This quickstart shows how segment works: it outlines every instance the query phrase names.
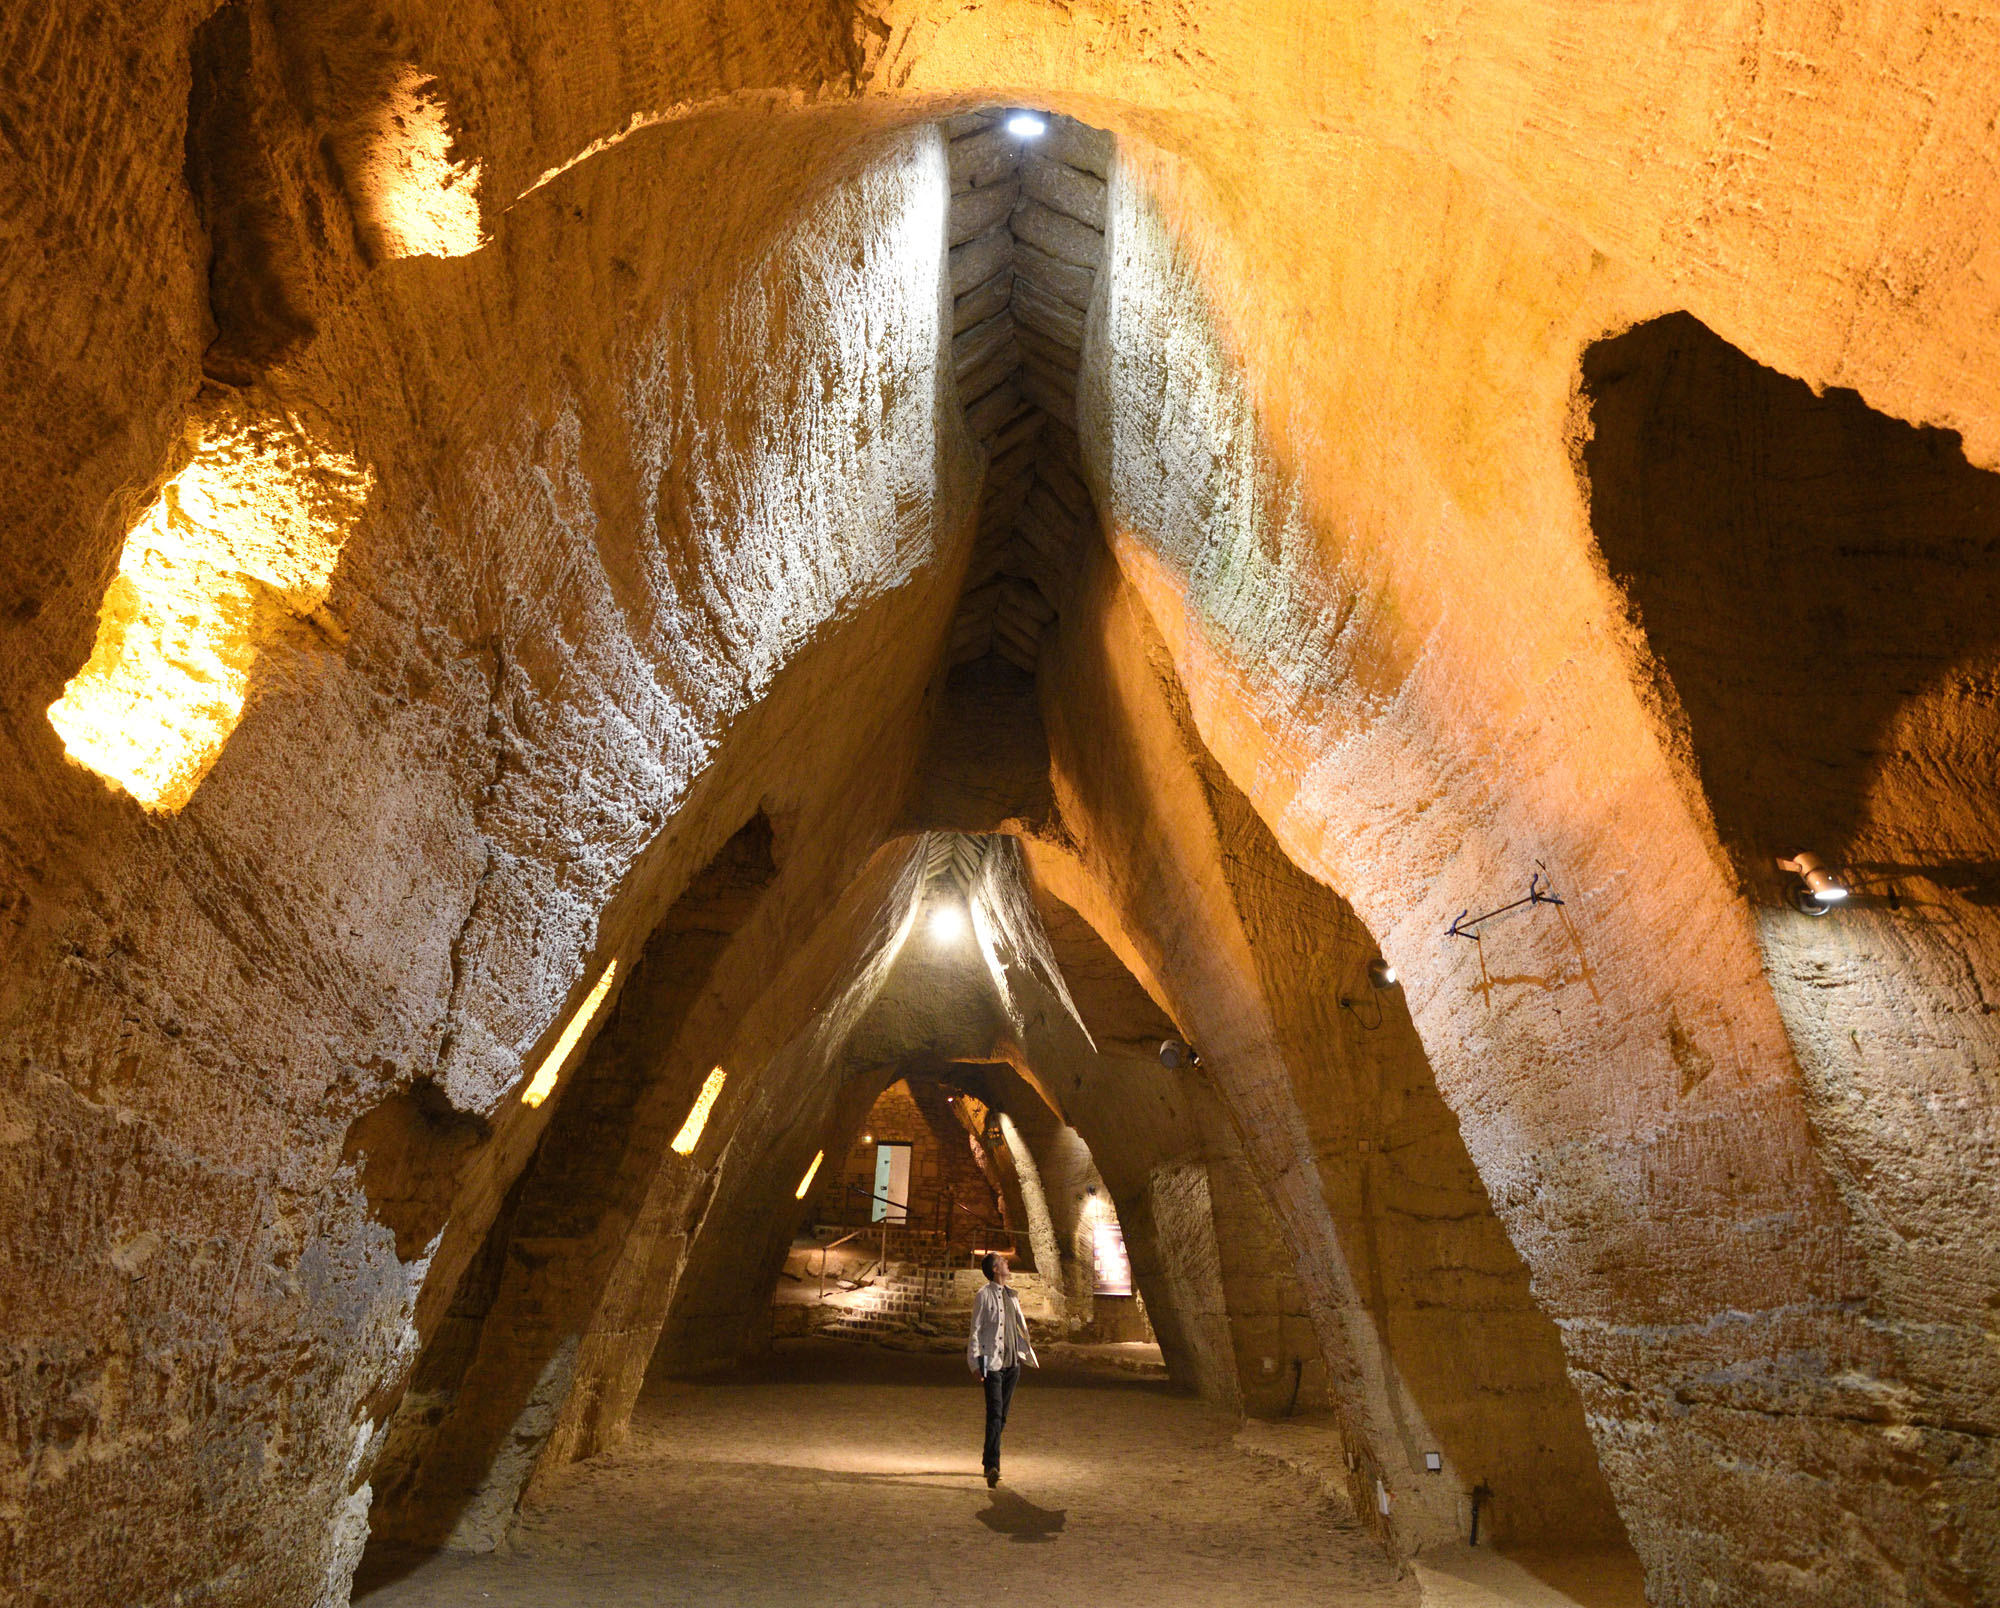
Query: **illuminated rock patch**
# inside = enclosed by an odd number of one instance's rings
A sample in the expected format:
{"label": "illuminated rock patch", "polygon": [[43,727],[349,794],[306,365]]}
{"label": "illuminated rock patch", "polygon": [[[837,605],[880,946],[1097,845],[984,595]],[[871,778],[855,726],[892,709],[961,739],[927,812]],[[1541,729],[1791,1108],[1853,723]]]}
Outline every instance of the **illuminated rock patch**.
{"label": "illuminated rock patch", "polygon": [[369,492],[373,477],[350,457],[318,448],[294,419],[253,418],[240,408],[222,408],[198,434],[190,461],[168,484],[129,535],[102,608],[96,648],[48,713],[69,754],[154,812],[183,808],[216,761],[241,716],[257,654],[287,619],[315,619],[332,635],[340,629],[323,612],[340,549]]}

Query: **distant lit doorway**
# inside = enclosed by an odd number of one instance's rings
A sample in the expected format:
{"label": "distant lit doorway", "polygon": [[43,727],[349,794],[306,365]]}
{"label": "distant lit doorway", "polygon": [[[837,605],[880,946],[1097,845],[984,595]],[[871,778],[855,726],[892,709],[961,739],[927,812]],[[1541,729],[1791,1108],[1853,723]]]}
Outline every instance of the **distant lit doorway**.
{"label": "distant lit doorway", "polygon": [[906,1220],[911,1168],[912,1146],[906,1143],[882,1143],[877,1145],[871,1220],[899,1223]]}
{"label": "distant lit doorway", "polygon": [[1127,1298],[1135,1292],[1129,1257],[1120,1225],[1108,1202],[1099,1200],[1093,1189],[1091,1205],[1098,1209],[1090,1213],[1094,1267],[1094,1295]]}

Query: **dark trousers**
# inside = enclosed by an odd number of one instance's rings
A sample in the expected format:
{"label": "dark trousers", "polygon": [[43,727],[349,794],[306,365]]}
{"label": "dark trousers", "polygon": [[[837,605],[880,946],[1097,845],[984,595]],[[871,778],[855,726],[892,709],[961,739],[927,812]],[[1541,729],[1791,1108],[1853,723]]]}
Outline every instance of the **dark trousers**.
{"label": "dark trousers", "polygon": [[983,1467],[996,1472],[1000,1465],[1000,1444],[1011,1401],[1020,1372],[1021,1366],[1017,1363],[1004,1369],[989,1369],[984,1376],[986,1422]]}

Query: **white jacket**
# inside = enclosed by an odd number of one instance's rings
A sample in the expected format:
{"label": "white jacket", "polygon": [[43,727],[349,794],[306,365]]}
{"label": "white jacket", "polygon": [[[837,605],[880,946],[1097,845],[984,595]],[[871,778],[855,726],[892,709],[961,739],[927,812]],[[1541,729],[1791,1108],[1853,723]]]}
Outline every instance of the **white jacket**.
{"label": "white jacket", "polygon": [[968,1366],[973,1373],[982,1375],[989,1369],[997,1369],[1002,1351],[1002,1322],[1010,1324],[1015,1361],[1030,1367],[1039,1367],[1018,1297],[1012,1289],[989,1280],[978,1292],[974,1305],[967,1354]]}

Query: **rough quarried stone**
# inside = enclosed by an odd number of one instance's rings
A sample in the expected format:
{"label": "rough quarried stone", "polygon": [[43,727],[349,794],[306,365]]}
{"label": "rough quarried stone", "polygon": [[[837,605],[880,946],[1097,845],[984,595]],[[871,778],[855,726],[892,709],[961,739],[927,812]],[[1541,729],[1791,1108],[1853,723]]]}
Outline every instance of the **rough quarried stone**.
{"label": "rough quarried stone", "polygon": [[1016,333],[1017,343],[1023,353],[1039,361],[1059,385],[1074,390],[1078,349],[1043,335],[1023,321]]}
{"label": "rough quarried stone", "polygon": [[1036,331],[1080,354],[1084,342],[1085,322],[1082,311],[1068,302],[1045,292],[1033,281],[1017,277],[1012,286],[1012,304],[1015,315],[1023,326]]}
{"label": "rough quarried stone", "polygon": [[948,148],[952,187],[955,194],[972,188],[1010,181],[1017,167],[1019,158],[1019,142],[1003,128],[993,127],[981,132],[953,140]]}
{"label": "rough quarried stone", "polygon": [[950,211],[949,243],[955,247],[1006,223],[1019,199],[1020,186],[1013,183],[996,183],[983,188],[961,192],[953,196]]}
{"label": "rough quarried stone", "polygon": [[1013,293],[1014,277],[1010,262],[1003,265],[986,281],[958,295],[954,304],[953,331],[957,334],[1000,313],[1009,306]]}
{"label": "rough quarried stone", "polygon": [[1102,172],[1085,173],[1063,161],[1049,159],[1031,150],[1023,156],[1021,168],[1021,193],[1057,212],[1068,216],[1099,231],[1104,229],[1106,217],[1106,186]]}
{"label": "rough quarried stone", "polygon": [[[242,721],[190,804],[161,824],[65,757],[42,712],[88,654],[110,562],[169,464],[177,409],[131,390],[160,457],[135,475],[118,448],[98,464],[132,492],[41,510],[42,524],[103,555],[74,586],[46,589],[10,562],[10,586],[35,583],[46,644],[0,671],[14,730],[5,838],[49,843],[25,905],[18,854],[6,873],[7,1190],[65,1204],[18,1215],[6,1281],[12,1410],[53,1426],[6,1475],[12,1588],[51,1601],[137,1602],[184,1594],[247,1604],[339,1602],[366,1529],[369,1473],[388,1410],[427,1333],[408,1327],[429,1273],[450,1297],[555,1102],[531,1111],[519,1091],[594,976],[760,801],[754,752],[804,754],[761,722],[803,717],[829,740],[843,724],[806,715],[835,686],[900,685],[909,738],[954,596],[925,588],[952,568],[975,470],[969,444],[933,433],[947,380],[937,323],[947,174],[934,136],[894,139],[828,193],[760,122],[597,164],[538,192],[509,216],[529,252],[396,264],[349,281],[350,311],[319,316],[313,364],[288,382],[342,398],[353,458],[374,480],[325,602],[341,637],[303,622],[262,654]],[[441,1239],[436,1199],[368,1176],[368,1148],[342,1156],[354,1120],[423,1083],[413,1125],[443,1132],[418,1169],[455,1167]],[[582,270],[597,247],[575,218],[653,215],[696,172],[736,202],[617,244],[625,269]],[[153,327],[154,366],[198,384],[199,323]],[[601,346],[567,370],[554,350],[599,318],[630,320],[621,360]],[[820,677],[798,654],[831,611],[849,623],[830,651],[874,664]],[[808,416],[833,493],[796,476]],[[749,416],[724,403],[760,365],[772,388]],[[184,273],[164,234],[144,256],[162,288]],[[454,1112],[491,1130],[474,1150],[453,1142]],[[179,185],[181,144],[173,133],[162,182]]]}
{"label": "rough quarried stone", "polygon": [[997,228],[962,245],[952,248],[949,260],[949,284],[954,295],[962,295],[1001,273],[1012,261],[1015,249],[1013,236],[1005,228]]}
{"label": "rough quarried stone", "polygon": [[961,391],[965,394],[977,396],[980,392],[966,388],[964,374],[1009,346],[1014,340],[1014,326],[1011,318],[1003,314],[992,318],[955,336],[951,344],[951,357]]}
{"label": "rough quarried stone", "polygon": [[1113,154],[1113,141],[1109,133],[1073,118],[1059,116],[1049,119],[1049,127],[1037,149],[1040,154],[1103,180],[1108,178]]}
{"label": "rough quarried stone", "polygon": [[990,436],[1020,416],[1024,406],[1020,393],[1013,384],[1001,384],[966,409],[966,425],[977,436]]}
{"label": "rough quarried stone", "polygon": [[1080,311],[1088,311],[1097,277],[1091,269],[1049,255],[1038,247],[1023,241],[1014,247],[1014,260],[1019,274],[1056,299]]}
{"label": "rough quarried stone", "polygon": [[1062,263],[1086,270],[1094,269],[1103,256],[1103,237],[1101,231],[1084,224],[1033,199],[1024,199],[1015,207],[1009,226],[1017,239]]}
{"label": "rough quarried stone", "polygon": [[[1995,1596],[1992,1134],[1990,470],[2000,463],[1993,42],[1964,7],[1542,13],[1511,5],[1356,14],[1309,3],[684,8],[598,0],[546,15],[411,3],[27,8],[0,27],[9,384],[0,390],[0,749],[0,1194],[9,1214],[1,1555],[25,1600],[342,1603],[390,1413],[504,1311],[507,1202],[596,1048],[586,1031],[540,1107],[518,1097],[610,961],[630,962],[694,876],[761,807],[785,898],[673,1058],[724,1049],[753,1069],[723,1168],[657,1172],[602,1284],[520,1395],[542,1473],[615,1431],[657,1335],[695,1361],[738,1355],[782,1253],[791,1180],[851,1115],[814,1003],[865,1051],[907,1042],[881,995],[892,832],[966,585],[1013,575],[1061,612],[1032,642],[1039,698],[1080,730],[1054,746],[1077,909],[1230,1094],[1238,1151],[1199,1147],[1215,1253],[1176,1266],[1147,1215],[1200,1214],[1188,1145],[1136,1145],[1106,1180],[1143,1238],[1169,1356],[1218,1401],[1268,1399],[1263,1356],[1316,1368],[1360,1465],[1390,1473],[1417,1425],[1475,1442],[1490,1408],[1561,1500],[1520,1520],[1590,1509],[1590,1477],[1540,1344],[1555,1325],[1601,1470],[1662,1604],[1964,1604]],[[92,653],[125,540],[165,498],[208,382],[267,418],[330,419],[363,498],[320,607],[270,621],[235,730],[185,806],[156,820],[67,757],[46,712]],[[1115,123],[1120,143],[1056,116],[1038,154],[1109,179],[1099,273],[1022,243],[1022,275],[1083,317],[1074,417],[1052,372],[963,409],[944,340],[1009,303],[1009,273],[948,278],[949,194],[1013,181],[1019,151],[969,119],[954,142],[897,126],[987,103],[995,87]],[[1034,472],[977,488],[981,427],[1084,476],[1095,594],[1064,593]],[[1420,1058],[1378,1055],[1325,1007],[1365,931],[1397,962]],[[962,1041],[1031,1081],[1091,1064],[966,989]],[[1842,860],[1858,897],[1824,922],[1792,909],[1772,860],[1805,848]],[[1503,1226],[1541,1308],[1489,1235],[1417,1269],[1427,1218]],[[1539,869],[1564,897],[1457,940],[1451,919],[1517,897]],[[1104,757],[1119,731],[1147,736],[1170,815]],[[1392,1541],[1458,1517],[1422,1493],[1391,1515]],[[1489,1401],[1465,1410],[1437,1356],[1458,1354]],[[1343,1138],[1400,1144],[1336,1168]]]}

